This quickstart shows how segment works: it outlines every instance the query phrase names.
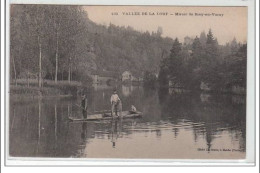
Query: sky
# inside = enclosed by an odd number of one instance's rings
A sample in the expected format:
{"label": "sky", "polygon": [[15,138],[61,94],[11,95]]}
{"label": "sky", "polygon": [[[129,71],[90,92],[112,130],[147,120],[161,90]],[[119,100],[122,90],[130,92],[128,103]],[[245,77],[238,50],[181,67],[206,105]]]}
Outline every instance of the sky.
{"label": "sky", "polygon": [[[84,6],[84,9],[87,11],[89,19],[96,23],[108,25],[111,23],[120,26],[131,26],[136,30],[144,32],[147,31],[152,32],[152,31],[156,32],[159,26],[163,28],[163,37],[167,36],[173,38],[178,37],[181,42],[182,42],[185,36],[193,37],[199,36],[202,31],[206,32],[211,28],[215,37],[217,37],[219,44],[224,44],[234,39],[234,37],[240,42],[247,42],[247,7],[187,7],[165,6]],[[176,16],[176,13],[181,13],[181,15]],[[147,15],[144,15],[145,11]]]}

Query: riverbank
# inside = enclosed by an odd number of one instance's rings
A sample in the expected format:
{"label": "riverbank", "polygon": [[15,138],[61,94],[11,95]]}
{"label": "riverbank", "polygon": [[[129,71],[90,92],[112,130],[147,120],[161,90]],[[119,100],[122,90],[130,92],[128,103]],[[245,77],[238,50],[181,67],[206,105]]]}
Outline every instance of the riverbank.
{"label": "riverbank", "polygon": [[247,92],[245,87],[235,86],[230,87],[232,88],[227,89],[223,89],[215,90],[208,88],[193,89],[189,89],[178,87],[156,87],[157,89],[162,90],[168,90],[169,92],[169,94],[186,93],[200,93],[217,94],[223,94],[240,95],[246,95]]}
{"label": "riverbank", "polygon": [[56,83],[53,81],[49,80],[45,80],[42,87],[38,87],[37,85],[37,81],[30,81],[29,86],[26,80],[21,80],[16,82],[18,83],[16,84],[12,83],[10,84],[9,93],[11,97],[67,97],[76,96],[80,91],[84,89],[84,88],[80,82],[74,81],[69,82],[67,81],[59,81]]}

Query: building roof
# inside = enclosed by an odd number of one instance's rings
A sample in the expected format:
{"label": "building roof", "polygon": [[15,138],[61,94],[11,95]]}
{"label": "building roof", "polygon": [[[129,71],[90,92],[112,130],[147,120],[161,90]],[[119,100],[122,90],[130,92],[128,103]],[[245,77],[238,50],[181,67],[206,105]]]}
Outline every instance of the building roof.
{"label": "building roof", "polygon": [[133,74],[129,71],[125,71],[121,74],[124,75],[122,74],[128,73]]}
{"label": "building roof", "polygon": [[123,72],[122,75],[126,72],[129,72],[133,77],[138,78],[142,77],[142,74],[135,71],[133,71],[127,70]]}

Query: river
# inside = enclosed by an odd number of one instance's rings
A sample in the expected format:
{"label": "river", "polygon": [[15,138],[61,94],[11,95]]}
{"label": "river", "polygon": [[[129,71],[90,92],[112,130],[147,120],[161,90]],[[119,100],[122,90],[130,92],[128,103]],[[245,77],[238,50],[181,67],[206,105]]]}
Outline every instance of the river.
{"label": "river", "polygon": [[[140,111],[143,112],[143,117],[136,119],[128,119],[109,121],[84,122],[69,122],[67,117],[82,117],[81,111],[76,104],[80,104],[80,97],[64,98],[47,97],[45,98],[15,99],[11,97],[10,102],[9,131],[9,155],[12,157],[34,157],[69,158],[117,158],[166,159],[245,159],[246,151],[246,99],[244,95],[211,94],[202,92],[198,93],[183,92],[176,90],[169,90],[159,91],[133,86],[122,86],[118,91],[119,96],[122,100],[123,110],[129,110],[132,104]],[[95,88],[87,93],[89,104],[88,110],[89,114],[99,111],[110,109],[110,97],[112,92],[112,88]]]}

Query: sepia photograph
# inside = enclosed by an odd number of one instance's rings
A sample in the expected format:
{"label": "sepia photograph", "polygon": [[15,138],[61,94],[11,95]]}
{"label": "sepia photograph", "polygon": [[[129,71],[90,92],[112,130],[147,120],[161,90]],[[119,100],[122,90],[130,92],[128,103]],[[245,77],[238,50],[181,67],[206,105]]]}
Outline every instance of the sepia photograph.
{"label": "sepia photograph", "polygon": [[10,41],[9,50],[9,112],[7,120],[7,154],[9,159],[22,158],[125,159],[197,159],[242,160],[247,158],[247,104],[248,6],[158,6],[66,5],[34,4],[10,4],[9,37]]}

